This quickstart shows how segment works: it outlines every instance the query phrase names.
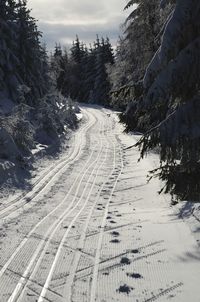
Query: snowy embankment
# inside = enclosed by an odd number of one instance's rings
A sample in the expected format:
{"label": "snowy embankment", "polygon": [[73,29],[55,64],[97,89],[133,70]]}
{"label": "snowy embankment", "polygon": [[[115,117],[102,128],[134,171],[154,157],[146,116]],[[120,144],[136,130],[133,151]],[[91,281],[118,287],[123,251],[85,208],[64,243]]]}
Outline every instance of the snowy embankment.
{"label": "snowy embankment", "polygon": [[[181,201],[174,205],[171,205],[173,209],[174,213],[188,224],[193,235],[198,244],[200,245],[200,231],[199,233],[200,227],[200,201],[198,202],[185,201]],[[156,153],[150,152],[147,156],[147,158],[143,160],[147,162],[148,162],[147,172],[153,170],[157,168],[159,168],[159,155]],[[138,142],[142,135],[141,133],[135,133],[133,132],[128,134],[128,137],[130,137],[132,141],[132,145],[129,146],[130,150],[131,150],[133,145]],[[162,192],[161,196],[166,199],[168,204],[173,204],[171,197],[169,194],[164,195]],[[164,187],[164,183],[160,181],[159,182],[159,188],[157,188],[157,192],[158,191]],[[139,152],[138,154],[138,161],[139,159]],[[117,116],[116,119],[118,119]],[[143,161],[142,158],[141,161]],[[149,173],[146,174],[149,175]]]}
{"label": "snowy embankment", "polygon": [[[24,104],[17,105],[12,102],[7,100],[3,102],[3,98],[0,107],[0,186],[12,190],[12,188],[16,187],[20,189],[31,186],[32,178],[29,183],[28,179],[32,177],[34,167],[38,165],[34,163],[46,155],[50,156],[54,156],[64,147],[72,132],[81,120],[81,114],[78,105],[65,98],[60,95],[55,93],[45,97],[48,104],[48,106],[39,108],[36,110]],[[6,101],[10,106],[5,106]]]}
{"label": "snowy embankment", "polygon": [[[173,208],[174,212],[188,224],[198,244],[200,245],[200,201],[198,202],[185,201],[181,201],[173,206]],[[159,168],[160,163],[159,160],[159,154],[155,152],[149,152],[149,153],[146,159],[144,159],[144,162],[148,163],[146,171],[148,176],[148,171],[155,170],[153,169]],[[130,144],[127,149],[133,149],[133,146],[141,139],[142,135],[141,133],[131,132],[126,136],[130,138]],[[169,194],[163,195],[165,194],[160,194],[167,200],[168,204],[171,204],[171,198]],[[159,184],[159,188],[157,188],[157,192],[158,191],[164,187],[164,182],[163,184],[160,180]],[[118,112],[115,117],[115,119],[118,123]],[[123,127],[122,125],[118,126],[121,127],[121,131],[123,132]],[[138,153],[138,161],[139,159],[139,151]]]}

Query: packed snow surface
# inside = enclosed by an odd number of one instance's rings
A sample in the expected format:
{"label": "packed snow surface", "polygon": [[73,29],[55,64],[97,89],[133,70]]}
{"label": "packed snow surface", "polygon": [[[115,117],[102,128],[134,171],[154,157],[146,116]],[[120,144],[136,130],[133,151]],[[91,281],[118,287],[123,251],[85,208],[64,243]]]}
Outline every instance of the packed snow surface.
{"label": "packed snow surface", "polygon": [[139,153],[136,148],[127,148],[136,142],[137,136],[124,134],[115,112],[98,107],[83,106],[82,110],[83,118],[82,125],[75,133],[66,152],[39,171],[29,191],[7,199],[1,199],[0,210],[0,301],[36,302],[48,301],[101,302],[125,301],[149,302],[153,301],[200,302],[200,256],[198,243],[200,230],[199,210],[200,204],[193,205],[187,202],[174,207],[170,207],[170,196],[157,194],[162,185],[156,178],[147,184],[146,174],[157,164],[157,156],[153,155],[138,163]]}

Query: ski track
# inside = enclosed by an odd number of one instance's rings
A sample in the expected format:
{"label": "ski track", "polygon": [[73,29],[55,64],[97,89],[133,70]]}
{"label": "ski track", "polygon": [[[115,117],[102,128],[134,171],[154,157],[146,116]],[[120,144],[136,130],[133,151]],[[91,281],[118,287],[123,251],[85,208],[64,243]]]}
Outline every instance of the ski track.
{"label": "ski track", "polygon": [[[16,255],[22,248],[27,241],[34,233],[37,229],[44,221],[46,219],[50,216],[54,214],[55,212],[66,200],[64,199],[56,208],[47,215],[33,228],[29,234],[27,234],[25,238],[17,248],[15,252],[5,264],[0,270],[0,277],[1,277],[8,267],[9,265]],[[87,129],[88,127],[87,125],[87,127],[84,128]],[[90,127],[91,127],[91,123],[89,126]]]}
{"label": "ski track", "polygon": [[100,198],[100,196],[103,190],[106,185],[106,183],[111,177],[115,168],[115,157],[116,149],[115,151],[115,146],[113,143],[114,155],[114,159],[113,168],[111,173],[104,182],[101,187],[98,194],[85,222],[84,231],[83,231],[78,243],[78,251],[76,252],[72,268],[71,269],[69,274],[69,278],[67,279],[66,284],[64,290],[63,296],[65,297],[66,301],[71,301],[72,299],[71,294],[72,296],[72,290],[73,284],[77,270],[78,265],[80,260],[81,253],[80,251],[84,248],[84,244],[87,233],[87,231],[93,212],[96,205],[97,207],[97,204]]}
{"label": "ski track", "polygon": [[[200,277],[200,266],[199,249],[188,227],[174,212],[170,205],[168,196],[157,195],[161,183],[154,180],[153,184],[146,184],[146,174],[153,164],[148,160],[138,163],[139,154],[137,149],[127,149],[127,147],[134,144],[134,138],[122,133],[123,127],[118,125],[116,115],[110,111],[96,106],[84,106],[82,110],[85,117],[85,122],[75,134],[70,150],[46,169],[37,179],[29,191],[3,203],[0,207],[1,228],[5,233],[5,241],[7,245],[2,250],[0,241],[0,302],[114,302],[151,302],[155,301],[162,302],[168,301],[177,302],[200,302],[200,295],[198,281]],[[12,222],[17,218],[22,231],[12,246],[12,239],[13,233],[2,226]],[[37,218],[36,223],[27,224],[28,218],[33,212]],[[54,196],[49,194],[62,183],[62,195],[57,190]],[[42,202],[48,192],[51,204],[48,209],[48,201]],[[68,184],[67,174],[72,178]],[[34,212],[37,206],[38,210]]]}
{"label": "ski track", "polygon": [[[37,257],[41,251],[43,247],[44,243],[43,239],[37,248],[37,249],[31,259],[31,260],[19,282],[16,287],[12,295],[9,299],[8,302],[15,301],[18,297],[25,284],[30,270],[36,260]],[[49,228],[43,238],[48,238],[47,243],[50,241],[57,229],[66,217],[66,216],[70,214],[74,208],[73,209],[73,205],[76,199],[76,196],[75,196],[70,204],[65,211],[53,225]],[[83,174],[76,190],[76,195],[77,195],[78,192],[83,179],[85,175],[93,164],[93,160],[91,164],[90,161],[94,152],[94,150],[93,150],[88,160],[84,166],[82,170],[78,176],[77,179],[78,179],[82,172]],[[64,199],[59,206],[63,204],[68,198],[71,192],[70,193],[71,189]],[[31,232],[32,235],[38,227],[40,225],[37,225]],[[51,235],[48,239],[49,234],[51,233]],[[16,256],[14,255],[13,255],[11,260],[13,260],[13,256]],[[29,235],[26,237],[30,237],[30,233]],[[52,211],[50,214],[53,215]],[[84,169],[86,171],[83,173]],[[48,218],[46,216],[44,219]],[[17,251],[18,253],[19,249],[19,247]],[[76,181],[73,183],[76,184]],[[10,263],[6,265],[8,266]],[[72,189],[73,187],[70,188]],[[21,245],[20,248],[21,250]]]}

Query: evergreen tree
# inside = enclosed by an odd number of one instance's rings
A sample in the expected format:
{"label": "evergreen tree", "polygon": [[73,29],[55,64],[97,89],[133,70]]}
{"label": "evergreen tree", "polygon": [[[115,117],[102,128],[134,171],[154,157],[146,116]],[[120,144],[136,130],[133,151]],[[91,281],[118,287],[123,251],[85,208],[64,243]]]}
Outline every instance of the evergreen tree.
{"label": "evergreen tree", "polygon": [[70,51],[71,53],[70,58],[71,62],[70,66],[71,72],[70,80],[69,78],[71,88],[70,89],[70,97],[73,99],[81,102],[84,95],[83,88],[83,78],[84,74],[83,73],[84,71],[83,64],[87,50],[84,47],[83,43],[81,43],[77,35],[75,42],[73,42],[73,45]]}
{"label": "evergreen tree", "polygon": [[144,86],[145,92],[142,106],[144,114],[141,123],[146,123],[149,129],[140,142],[143,156],[147,151],[159,146],[160,150],[161,166],[157,172],[162,179],[166,181],[166,191],[176,195],[181,199],[200,200],[200,194],[199,167],[200,165],[200,132],[199,123],[200,97],[199,98],[200,87],[200,22],[199,18],[200,4],[198,0],[193,1],[185,0],[177,0],[175,8],[166,25],[163,36],[161,45],[147,69],[144,79]]}
{"label": "evergreen tree", "polygon": [[17,94],[18,85],[22,82],[17,72],[17,68],[19,65],[19,61],[16,53],[17,45],[16,41],[17,37],[17,31],[18,31],[15,20],[16,20],[16,9],[17,5],[14,1],[10,1],[2,0],[0,3],[0,93],[7,96],[17,100]]}
{"label": "evergreen tree", "polygon": [[[132,12],[128,16],[124,25],[124,35],[120,39],[117,52],[116,63],[110,72],[111,88],[113,92],[112,95],[112,103],[124,108],[128,103],[129,105],[125,113],[121,117],[127,126],[127,130],[132,130],[137,123],[137,112],[134,114],[135,120],[129,118],[137,107],[134,101],[139,102],[138,95],[142,93],[141,86],[141,82],[144,76],[147,67],[161,41],[161,37],[162,27],[171,9],[171,5],[168,5],[167,9],[163,12],[160,11],[159,0],[147,1],[149,0],[140,0],[138,1],[130,0],[124,9],[128,9],[132,8]],[[133,103],[131,107],[129,103]]]}
{"label": "evergreen tree", "polygon": [[41,47],[40,40],[41,33],[37,30],[36,20],[30,16],[30,11],[27,7],[27,3],[26,0],[19,0],[17,11],[18,38],[18,57],[20,63],[18,69],[19,74],[24,84],[30,88],[30,92],[28,102],[31,105],[35,105],[35,100],[42,97],[47,93],[48,89],[46,80],[47,76],[47,71],[45,62],[46,56],[44,49]]}
{"label": "evergreen tree", "polygon": [[107,39],[106,41],[102,38],[101,44],[100,42],[98,36],[96,42],[95,47],[95,59],[94,80],[94,85],[91,96],[92,98],[92,102],[105,105],[109,105],[110,98],[109,94],[110,90],[110,85],[107,71],[106,66],[108,64],[112,65],[114,62],[114,58],[112,48],[108,38]]}

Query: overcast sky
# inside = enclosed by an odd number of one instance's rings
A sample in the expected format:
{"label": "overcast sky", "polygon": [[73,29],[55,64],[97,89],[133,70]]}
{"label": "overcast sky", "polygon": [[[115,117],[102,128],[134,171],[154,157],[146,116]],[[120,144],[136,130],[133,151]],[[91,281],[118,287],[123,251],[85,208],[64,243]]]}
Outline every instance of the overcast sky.
{"label": "overcast sky", "polygon": [[124,12],[123,9],[127,2],[126,0],[28,0],[29,7],[32,8],[32,16],[38,20],[39,29],[43,32],[43,39],[49,49],[53,49],[55,42],[59,42],[63,45],[71,44],[77,33],[82,41],[89,43],[95,40],[97,34],[109,37],[112,43],[115,44],[120,32],[120,24],[123,23],[128,12]]}

